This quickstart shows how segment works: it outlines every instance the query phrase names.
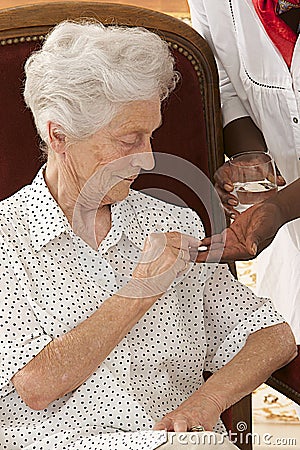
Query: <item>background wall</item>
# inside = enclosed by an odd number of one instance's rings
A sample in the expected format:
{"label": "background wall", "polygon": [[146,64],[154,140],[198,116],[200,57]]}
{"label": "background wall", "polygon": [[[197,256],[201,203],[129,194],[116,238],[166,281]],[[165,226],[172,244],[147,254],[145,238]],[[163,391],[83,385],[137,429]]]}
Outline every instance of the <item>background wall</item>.
{"label": "background wall", "polygon": [[[128,4],[136,6],[142,6],[146,8],[168,13],[176,13],[177,16],[181,14],[185,16],[188,14],[188,9],[187,0],[116,0],[112,1],[106,0],[82,0],[85,1],[99,1],[105,3],[109,3]],[[0,9],[8,8],[27,4],[31,4],[52,3],[60,0],[0,0]],[[65,1],[69,1],[71,2],[76,0],[63,0]]]}

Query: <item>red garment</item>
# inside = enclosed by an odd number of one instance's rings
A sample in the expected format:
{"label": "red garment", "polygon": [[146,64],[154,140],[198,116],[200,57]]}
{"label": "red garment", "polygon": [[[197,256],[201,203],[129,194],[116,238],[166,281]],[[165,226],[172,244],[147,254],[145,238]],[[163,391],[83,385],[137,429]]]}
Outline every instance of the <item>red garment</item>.
{"label": "red garment", "polygon": [[254,7],[269,36],[282,55],[288,66],[290,67],[292,59],[294,48],[297,38],[297,34],[280,18],[280,14],[286,10],[296,7],[300,7],[300,0],[279,1],[275,0],[253,0]]}

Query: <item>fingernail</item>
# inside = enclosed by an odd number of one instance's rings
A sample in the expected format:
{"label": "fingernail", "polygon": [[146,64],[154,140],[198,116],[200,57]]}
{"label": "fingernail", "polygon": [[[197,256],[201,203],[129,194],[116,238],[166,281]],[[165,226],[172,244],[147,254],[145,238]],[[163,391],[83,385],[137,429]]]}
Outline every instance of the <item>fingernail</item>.
{"label": "fingernail", "polygon": [[233,199],[229,199],[228,202],[229,205],[234,206],[238,205],[238,201],[237,201]]}
{"label": "fingernail", "polygon": [[231,191],[233,188],[233,186],[226,183],[225,185],[224,183],[224,189],[228,191]]}
{"label": "fingernail", "polygon": [[230,214],[230,218],[233,219],[235,219],[236,215],[237,214],[232,214],[234,213]]}
{"label": "fingernail", "polygon": [[257,245],[254,243],[251,248],[252,250],[252,254],[255,255],[256,255],[257,251]]}

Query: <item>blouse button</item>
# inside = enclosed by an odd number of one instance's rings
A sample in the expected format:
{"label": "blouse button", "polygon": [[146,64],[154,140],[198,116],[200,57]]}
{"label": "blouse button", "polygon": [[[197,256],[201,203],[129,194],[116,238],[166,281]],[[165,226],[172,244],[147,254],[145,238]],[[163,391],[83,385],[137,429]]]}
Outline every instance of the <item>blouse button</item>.
{"label": "blouse button", "polygon": [[298,123],[298,119],[299,118],[295,117],[293,118],[293,122],[297,124]]}

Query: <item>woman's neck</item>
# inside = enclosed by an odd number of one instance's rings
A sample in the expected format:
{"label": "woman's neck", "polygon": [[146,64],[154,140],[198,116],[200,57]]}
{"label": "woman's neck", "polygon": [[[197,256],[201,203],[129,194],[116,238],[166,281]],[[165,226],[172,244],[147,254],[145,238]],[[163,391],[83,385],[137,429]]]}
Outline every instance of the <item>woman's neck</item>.
{"label": "woman's neck", "polygon": [[110,205],[102,204],[94,206],[85,204],[82,195],[69,187],[73,184],[68,183],[60,173],[59,168],[54,164],[48,161],[44,175],[44,179],[51,194],[65,215],[74,232],[79,236],[94,249],[96,250],[111,228],[111,210]]}

